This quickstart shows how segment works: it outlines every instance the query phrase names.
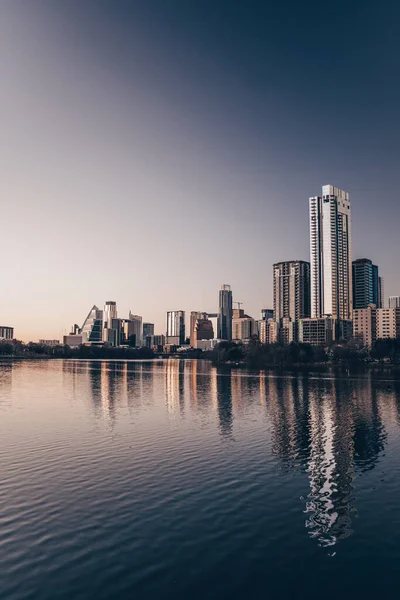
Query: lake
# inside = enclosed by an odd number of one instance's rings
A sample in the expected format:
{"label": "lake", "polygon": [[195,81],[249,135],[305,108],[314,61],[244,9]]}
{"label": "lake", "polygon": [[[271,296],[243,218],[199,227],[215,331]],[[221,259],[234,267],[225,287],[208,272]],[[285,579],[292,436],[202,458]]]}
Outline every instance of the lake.
{"label": "lake", "polygon": [[335,377],[328,374],[270,375],[216,369],[209,362],[172,360],[142,362],[96,361],[42,361],[0,362],[0,597],[10,599],[124,599],[349,598],[397,597],[400,580],[400,381],[371,376]]}

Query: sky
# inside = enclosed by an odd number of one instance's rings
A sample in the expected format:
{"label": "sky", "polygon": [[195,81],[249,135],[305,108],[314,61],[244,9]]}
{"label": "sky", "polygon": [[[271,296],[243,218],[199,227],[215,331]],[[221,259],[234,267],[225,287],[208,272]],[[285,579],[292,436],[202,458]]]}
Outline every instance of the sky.
{"label": "sky", "polygon": [[292,259],[309,260],[308,197],[319,194],[323,184],[332,184],[349,192],[352,204],[353,258],[368,257],[378,264],[385,281],[385,296],[400,294],[399,171],[400,40],[398,30],[400,7],[396,2],[345,1],[287,2],[206,0],[3,0],[0,4],[0,119],[1,125],[0,170],[2,281],[0,289],[0,324],[14,326],[18,340],[59,339],[75,323],[82,324],[93,303],[102,308],[106,300],[116,300],[121,318],[130,311],[155,324],[156,334],[165,332],[166,310],[217,310],[219,286],[227,282],[247,313],[258,319],[261,308],[272,306],[272,263]]}

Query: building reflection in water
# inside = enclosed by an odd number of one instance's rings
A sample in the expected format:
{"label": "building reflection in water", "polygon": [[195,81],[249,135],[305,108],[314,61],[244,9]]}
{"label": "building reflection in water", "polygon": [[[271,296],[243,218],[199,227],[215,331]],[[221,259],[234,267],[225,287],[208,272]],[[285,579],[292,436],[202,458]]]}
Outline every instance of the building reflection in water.
{"label": "building reflection in water", "polygon": [[222,372],[215,372],[216,381],[217,401],[217,406],[220,432],[223,437],[229,437],[232,435],[233,427],[232,395],[232,378],[230,373]]}
{"label": "building reflection in water", "polygon": [[3,407],[11,406],[11,393],[13,377],[13,371],[15,367],[12,361],[5,361],[0,363],[0,408]]}
{"label": "building reflection in water", "polygon": [[185,406],[185,378],[184,374],[185,364],[184,360],[174,359],[168,359],[165,363],[165,397],[167,410],[169,414],[180,413],[183,417]]}
{"label": "building reflection in water", "polygon": [[188,374],[187,385],[185,389],[185,396],[189,397],[190,408],[192,413],[200,416],[204,425],[212,419],[212,415],[217,406],[217,393],[216,376],[217,372],[215,368],[211,367],[206,361],[200,360],[186,361],[186,368],[184,372]]}
{"label": "building reflection in water", "polygon": [[308,474],[309,489],[305,496],[305,525],[311,537],[316,539],[321,546],[332,546],[352,533],[352,519],[356,512],[355,505],[354,480],[356,470],[372,469],[376,465],[383,450],[386,438],[380,407],[370,379],[351,381],[344,379],[311,379],[300,375],[295,378],[266,378],[260,386],[260,393],[265,397],[268,414],[272,427],[272,451],[281,461],[284,469],[298,469]]}
{"label": "building reflection in water", "polygon": [[[113,428],[116,416],[116,405],[137,411],[154,402],[154,398],[162,398],[168,414],[183,418],[188,410],[191,417],[200,416],[201,422],[207,423],[216,416],[221,438],[232,438],[234,421],[248,423],[245,417],[258,410],[261,402],[265,407],[267,419],[264,435],[270,440],[272,453],[283,473],[295,470],[306,475],[309,488],[303,493],[305,526],[310,536],[322,546],[332,547],[352,533],[352,521],[356,512],[354,483],[355,473],[373,469],[378,463],[386,441],[387,435],[383,422],[396,428],[400,425],[399,384],[372,381],[370,377],[359,379],[309,377],[301,374],[295,377],[249,376],[242,371],[217,368],[204,361],[186,361],[170,359],[159,363],[75,362],[64,363],[67,374],[76,378],[77,393],[84,391],[81,386],[89,386],[93,411]],[[11,369],[3,369],[1,376],[4,381],[11,378]]]}

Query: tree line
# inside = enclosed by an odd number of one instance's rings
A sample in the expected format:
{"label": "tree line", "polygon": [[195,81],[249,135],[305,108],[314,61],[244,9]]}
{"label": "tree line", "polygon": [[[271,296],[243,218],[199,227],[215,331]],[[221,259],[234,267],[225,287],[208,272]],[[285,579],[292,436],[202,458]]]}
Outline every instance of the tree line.
{"label": "tree line", "polygon": [[86,346],[82,345],[76,348],[72,348],[67,345],[50,346],[32,342],[26,344],[17,340],[8,340],[0,342],[0,356],[6,356],[22,358],[65,358],[88,359],[150,359],[154,357],[153,351],[148,348],[119,347],[101,346]]}
{"label": "tree line", "polygon": [[[312,346],[308,344],[293,342],[287,345],[278,343],[272,344],[261,344],[257,339],[253,339],[247,344],[240,344],[233,342],[222,341],[211,351],[193,351],[182,353],[182,357],[209,359],[216,364],[231,363],[237,363],[244,364],[250,368],[282,367],[296,365],[327,364],[364,364],[372,361],[387,362],[394,364],[400,364],[400,339],[380,339],[375,342],[371,349],[359,345],[356,339],[348,342],[338,342],[327,348]],[[148,348],[97,346],[86,346],[82,345],[76,348],[65,345],[50,346],[32,342],[26,344],[17,340],[0,341],[0,357],[39,358],[113,359],[151,359],[155,357],[153,350]]]}
{"label": "tree line", "polygon": [[207,358],[216,364],[231,363],[240,363],[252,368],[281,367],[299,365],[324,364],[330,363],[337,364],[358,365],[376,361],[383,362],[388,361],[393,364],[400,364],[400,339],[378,339],[369,350],[366,346],[360,346],[357,340],[344,341],[336,343],[329,347],[312,346],[308,344],[295,342],[285,345],[279,343],[271,344],[261,344],[258,340],[254,339],[247,344],[239,344],[232,342],[220,342],[212,351],[203,353],[201,358]]}

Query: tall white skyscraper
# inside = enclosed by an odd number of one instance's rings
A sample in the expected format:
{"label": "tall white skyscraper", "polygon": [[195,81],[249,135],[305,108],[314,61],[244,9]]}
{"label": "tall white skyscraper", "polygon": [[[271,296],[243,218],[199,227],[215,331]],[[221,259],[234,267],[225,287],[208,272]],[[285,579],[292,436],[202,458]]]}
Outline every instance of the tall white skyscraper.
{"label": "tall white skyscraper", "polygon": [[331,185],[324,185],[322,189],[322,196],[310,197],[310,242],[311,276],[311,316],[315,318],[330,314],[334,318],[347,320],[352,318],[352,258],[351,235],[351,207],[348,193]]}
{"label": "tall white skyscraper", "polygon": [[117,309],[116,302],[114,301],[107,301],[105,304],[103,313],[103,317],[104,327],[107,328],[111,328],[112,326],[112,319],[116,319],[117,317]]}
{"label": "tall white skyscraper", "polygon": [[167,333],[166,331],[167,344],[179,345],[183,345],[185,342],[185,311],[177,310],[179,311],[168,311],[167,314]]}

